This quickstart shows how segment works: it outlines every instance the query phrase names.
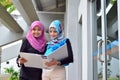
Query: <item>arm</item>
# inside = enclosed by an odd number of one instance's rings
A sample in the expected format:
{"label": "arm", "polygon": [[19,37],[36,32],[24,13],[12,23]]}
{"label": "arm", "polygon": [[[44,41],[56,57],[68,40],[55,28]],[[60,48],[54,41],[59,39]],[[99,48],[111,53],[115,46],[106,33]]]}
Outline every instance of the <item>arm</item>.
{"label": "arm", "polygon": [[[27,43],[26,39],[23,39],[22,44],[20,50],[20,52],[24,52],[26,49],[26,41]],[[22,60],[20,60],[21,58],[19,54],[16,60],[16,62],[19,68],[21,65],[22,64],[23,64],[25,60],[23,62],[23,58]]]}
{"label": "arm", "polygon": [[60,60],[61,65],[68,64],[72,62],[73,62],[73,53],[71,44],[68,38],[66,41],[68,52],[68,57],[62,60]]}
{"label": "arm", "polygon": [[72,62],[73,62],[73,53],[71,45],[69,39],[66,40],[66,41],[68,53],[68,57],[59,61],[58,61],[54,59],[50,60],[52,61],[46,62],[45,61],[45,66],[46,64],[49,68],[49,66],[57,65],[61,65],[68,64]]}

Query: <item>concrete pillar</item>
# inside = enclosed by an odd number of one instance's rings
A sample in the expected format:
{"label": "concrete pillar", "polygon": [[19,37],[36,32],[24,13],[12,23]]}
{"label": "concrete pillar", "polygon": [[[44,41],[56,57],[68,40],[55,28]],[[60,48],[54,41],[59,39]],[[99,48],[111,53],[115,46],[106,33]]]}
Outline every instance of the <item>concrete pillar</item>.
{"label": "concrete pillar", "polygon": [[6,26],[11,32],[20,33],[24,32],[23,31],[23,30],[19,25],[14,19],[6,10],[0,3],[0,22]]}
{"label": "concrete pillar", "polygon": [[39,20],[38,16],[35,10],[32,0],[12,0],[12,1],[15,6],[19,11],[22,16],[29,26],[34,20]]}
{"label": "concrete pillar", "polygon": [[[97,80],[96,78],[97,74],[98,73],[94,71],[97,70],[97,64],[95,60],[93,63],[93,51],[94,53],[97,47],[96,44],[97,46],[97,35],[96,20],[96,10],[95,1],[81,0],[79,6],[79,14],[78,19],[82,27],[82,56],[81,54],[82,58],[82,79],[80,80],[95,80],[93,79]],[[93,73],[96,74],[94,78],[92,77],[94,76]],[[92,64],[95,63],[94,65]],[[94,66],[94,70],[93,68]]]}
{"label": "concrete pillar", "polygon": [[65,33],[66,37],[68,37],[70,39],[73,50],[74,59],[74,63],[70,64],[67,69],[67,80],[82,80],[81,75],[82,75],[81,72],[81,49],[82,51],[81,42],[81,28],[78,21],[78,9],[79,1],[81,0],[66,0],[66,6],[65,21]]}

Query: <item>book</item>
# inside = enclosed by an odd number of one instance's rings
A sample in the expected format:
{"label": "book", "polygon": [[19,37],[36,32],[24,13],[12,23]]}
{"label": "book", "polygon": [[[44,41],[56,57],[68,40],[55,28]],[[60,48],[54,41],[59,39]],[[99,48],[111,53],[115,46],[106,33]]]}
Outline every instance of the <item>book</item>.
{"label": "book", "polygon": [[43,61],[45,57],[43,57],[43,56],[38,54],[30,53],[21,52],[20,55],[22,57],[26,59],[28,61],[23,64],[27,67],[40,68],[44,68],[45,66],[44,67]]}
{"label": "book", "polygon": [[50,54],[46,56],[48,58],[46,59],[50,59],[49,60],[53,58],[57,60],[61,60],[67,57],[68,57],[68,55],[67,44],[65,44],[63,45],[54,51]]}
{"label": "book", "polygon": [[67,46],[65,43],[64,45],[60,47],[54,51],[49,55],[46,56],[37,54],[31,53],[20,52],[20,56],[26,59],[28,61],[23,64],[27,67],[40,68],[49,68],[43,64],[45,63],[43,62],[49,61],[53,58],[57,60],[61,60],[67,57],[68,57],[68,53]]}

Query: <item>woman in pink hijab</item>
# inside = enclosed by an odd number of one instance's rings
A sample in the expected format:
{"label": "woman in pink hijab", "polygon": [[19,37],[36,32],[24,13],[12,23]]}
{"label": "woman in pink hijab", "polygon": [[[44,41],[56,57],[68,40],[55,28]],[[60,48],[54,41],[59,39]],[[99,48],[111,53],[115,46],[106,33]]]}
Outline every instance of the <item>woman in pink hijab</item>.
{"label": "woman in pink hijab", "polygon": [[[38,54],[43,55],[45,51],[46,47],[46,40],[44,32],[44,25],[39,21],[35,21],[31,24],[30,29],[27,34],[25,39],[24,39],[21,47],[20,52],[25,52],[25,54]],[[42,69],[35,68],[31,67],[26,67],[24,64],[27,60],[19,56],[18,55],[17,62],[19,67],[21,67],[20,69],[20,73],[19,80],[42,80],[41,76],[42,74]]]}

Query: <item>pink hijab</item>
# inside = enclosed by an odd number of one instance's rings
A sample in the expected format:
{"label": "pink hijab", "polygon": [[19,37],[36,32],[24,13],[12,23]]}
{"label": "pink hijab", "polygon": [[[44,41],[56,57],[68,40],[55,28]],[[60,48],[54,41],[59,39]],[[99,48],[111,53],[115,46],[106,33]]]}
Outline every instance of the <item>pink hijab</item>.
{"label": "pink hijab", "polygon": [[[34,48],[40,52],[43,52],[45,48],[46,42],[46,40],[44,32],[44,25],[39,21],[35,21],[31,24],[30,29],[26,36],[27,39],[33,48]],[[33,37],[32,33],[32,29],[36,26],[39,26],[40,27],[42,31],[41,36],[37,38]]]}

